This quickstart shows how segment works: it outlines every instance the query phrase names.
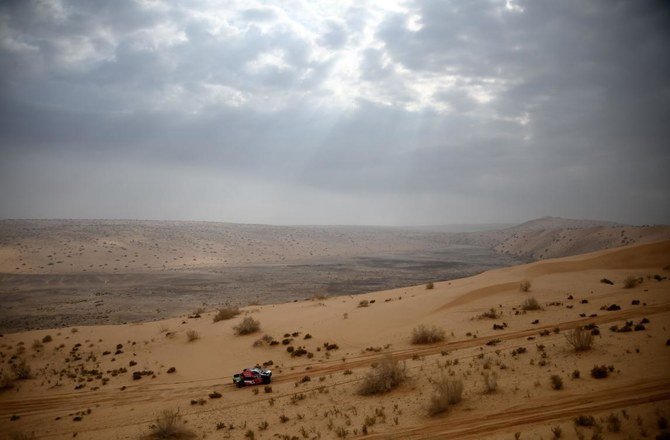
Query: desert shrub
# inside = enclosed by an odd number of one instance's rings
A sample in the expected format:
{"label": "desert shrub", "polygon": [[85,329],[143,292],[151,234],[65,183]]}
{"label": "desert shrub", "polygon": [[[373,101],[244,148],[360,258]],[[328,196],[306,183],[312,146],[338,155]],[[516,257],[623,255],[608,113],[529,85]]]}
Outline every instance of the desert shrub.
{"label": "desert shrub", "polygon": [[170,409],[165,409],[157,417],[155,423],[151,428],[150,438],[157,439],[178,439],[191,438],[195,436],[190,430],[186,429],[182,418],[178,411]]}
{"label": "desert shrub", "polygon": [[426,289],[429,290],[430,290],[434,288],[434,283],[432,282],[430,282],[426,284]]}
{"label": "desert shrub", "polygon": [[362,395],[370,395],[386,393],[396,388],[407,379],[406,370],[404,364],[401,364],[390,356],[385,356],[378,365],[366,374],[357,392]]}
{"label": "desert shrub", "polygon": [[191,329],[186,332],[186,337],[187,335],[188,342],[191,342],[200,339],[200,336],[198,332],[194,330]]}
{"label": "desert shrub", "polygon": [[18,362],[11,365],[12,372],[17,380],[22,380],[29,379],[31,376],[31,368],[27,363],[25,359],[21,358]]}
{"label": "desert shrub", "polygon": [[557,439],[561,438],[562,434],[562,429],[560,426],[556,426],[551,428],[552,433],[554,438]]}
{"label": "desert shrub", "polygon": [[484,386],[485,384],[484,391],[487,395],[488,394],[494,393],[497,389],[497,375],[494,373],[485,372],[483,376],[484,378]]}
{"label": "desert shrub", "polygon": [[609,285],[613,285],[614,283],[610,280],[606,278],[602,278],[601,280],[600,278],[600,283],[608,284]]}
{"label": "desert shrub", "polygon": [[238,335],[245,335],[253,333],[260,329],[260,322],[250,317],[245,317],[240,324],[234,327],[235,333]]}
{"label": "desert shrub", "polygon": [[556,375],[552,375],[550,378],[552,388],[555,390],[559,390],[563,388],[563,381],[560,376]]}
{"label": "desert shrub", "polygon": [[434,416],[442,413],[448,410],[449,406],[459,403],[462,399],[463,385],[462,380],[450,378],[443,376],[434,384],[435,388],[435,391],[431,398],[428,409],[429,415]]}
{"label": "desert shrub", "polygon": [[522,303],[521,308],[526,311],[541,310],[542,308],[537,300],[533,297],[529,298],[528,298]]}
{"label": "desert shrub", "polygon": [[345,438],[348,436],[349,432],[344,427],[340,426],[338,426],[334,431],[337,437],[340,438]]}
{"label": "desert shrub", "polygon": [[613,432],[620,432],[621,428],[621,421],[617,415],[613,413],[610,413],[606,418],[607,427],[608,431]]}
{"label": "desert shrub", "polygon": [[32,344],[32,349],[35,351],[39,351],[43,349],[44,347],[44,346],[40,341],[41,340],[34,340]]}
{"label": "desert shrub", "polygon": [[13,387],[13,379],[11,375],[3,371],[0,375],[0,392],[9,389]]}
{"label": "desert shrub", "polygon": [[226,320],[231,319],[240,314],[240,311],[238,307],[225,307],[219,309],[213,318],[213,322],[218,322],[222,320]]}
{"label": "desert shrub", "polygon": [[435,326],[429,327],[422,325],[420,325],[414,329],[413,328],[411,344],[429,344],[443,341],[445,338],[445,331],[442,329]]}
{"label": "desert shrub", "polygon": [[576,328],[569,332],[565,334],[566,339],[569,344],[573,347],[575,351],[583,351],[588,350],[591,348],[593,340],[593,336],[590,331],[587,330],[580,327],[576,327]]}
{"label": "desert shrub", "polygon": [[42,339],[42,343],[48,343],[52,341],[53,340],[51,335],[45,335]]}
{"label": "desert shrub", "polygon": [[596,379],[607,378],[609,373],[608,369],[605,365],[601,365],[601,366],[596,365],[592,368],[591,372],[591,376]]}
{"label": "desert shrub", "polygon": [[367,300],[361,300],[358,305],[358,307],[364,308],[362,307],[368,307],[369,305],[369,301]]}
{"label": "desert shrub", "polygon": [[585,427],[590,427],[595,425],[595,420],[593,416],[589,416],[581,415],[577,417],[574,420],[575,425]]}
{"label": "desert shrub", "polygon": [[519,287],[520,291],[525,292],[529,292],[531,288],[531,284],[530,281],[526,280],[524,280],[520,282]]}
{"label": "desert shrub", "polygon": [[629,289],[633,288],[637,286],[643,282],[643,279],[640,277],[629,276],[624,279],[623,285],[624,283],[624,288]]}
{"label": "desert shrub", "polygon": [[476,317],[479,319],[496,319],[500,316],[497,311],[493,308],[490,308],[490,310],[486,311]]}

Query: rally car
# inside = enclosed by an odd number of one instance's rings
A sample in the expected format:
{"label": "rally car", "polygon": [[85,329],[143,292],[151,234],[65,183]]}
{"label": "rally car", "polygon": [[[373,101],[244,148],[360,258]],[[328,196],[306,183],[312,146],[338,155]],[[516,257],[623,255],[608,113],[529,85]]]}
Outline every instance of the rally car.
{"label": "rally car", "polygon": [[243,387],[248,385],[267,384],[271,383],[272,371],[270,370],[259,367],[254,367],[252,368],[246,368],[240,373],[233,375],[233,381],[237,387]]}

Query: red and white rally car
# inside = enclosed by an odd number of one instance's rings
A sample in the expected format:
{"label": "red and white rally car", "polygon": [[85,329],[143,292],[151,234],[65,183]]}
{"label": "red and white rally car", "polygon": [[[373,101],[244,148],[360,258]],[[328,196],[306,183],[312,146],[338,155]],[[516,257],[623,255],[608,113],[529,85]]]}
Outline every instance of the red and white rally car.
{"label": "red and white rally car", "polygon": [[267,384],[271,383],[272,371],[270,370],[259,367],[245,368],[241,373],[235,374],[234,373],[233,380],[237,387],[243,387],[248,385]]}

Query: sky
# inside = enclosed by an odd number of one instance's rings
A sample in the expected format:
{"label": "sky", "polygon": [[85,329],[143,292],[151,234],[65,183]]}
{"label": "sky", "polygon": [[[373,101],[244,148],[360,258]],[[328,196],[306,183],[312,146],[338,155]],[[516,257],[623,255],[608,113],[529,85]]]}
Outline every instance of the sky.
{"label": "sky", "polygon": [[278,224],[434,225],[460,223],[520,222],[545,215],[609,220],[635,224],[670,224],[670,5],[665,1],[629,0],[307,1],[4,0],[0,10],[0,218],[89,218],[199,220]]}

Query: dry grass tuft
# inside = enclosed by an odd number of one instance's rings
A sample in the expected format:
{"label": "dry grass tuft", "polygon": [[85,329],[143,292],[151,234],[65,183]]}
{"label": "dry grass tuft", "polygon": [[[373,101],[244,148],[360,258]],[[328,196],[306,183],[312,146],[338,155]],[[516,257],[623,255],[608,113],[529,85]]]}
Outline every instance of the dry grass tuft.
{"label": "dry grass tuft", "polygon": [[31,368],[27,363],[25,359],[21,358],[17,363],[11,365],[12,372],[17,380],[23,380],[31,378]]}
{"label": "dry grass tuft", "polygon": [[432,282],[430,282],[426,284],[426,289],[429,290],[430,290],[434,288],[434,283]]}
{"label": "dry grass tuft", "polygon": [[443,376],[434,384],[435,388],[435,392],[431,397],[430,403],[428,409],[429,416],[434,416],[446,412],[450,406],[458,403],[462,400],[463,384],[462,379],[454,379]]}
{"label": "dry grass tuft", "polygon": [[260,322],[250,317],[245,317],[241,323],[234,327],[234,330],[237,335],[245,335],[253,333],[260,329]]}
{"label": "dry grass tuft", "polygon": [[563,387],[563,382],[560,376],[556,375],[552,375],[550,378],[552,389],[557,390],[561,390]]}
{"label": "dry grass tuft", "polygon": [[155,423],[151,428],[151,432],[149,438],[158,440],[167,439],[184,439],[196,437],[194,433],[186,428],[182,418],[178,411],[170,409],[166,409],[161,412],[156,419]]}
{"label": "dry grass tuft", "polygon": [[13,387],[13,377],[9,374],[5,372],[1,372],[0,377],[0,392],[10,389]]}
{"label": "dry grass tuft", "polygon": [[497,374],[494,372],[490,373],[485,371],[483,375],[484,381],[484,394],[490,394],[495,393],[497,389]]}
{"label": "dry grass tuft", "polygon": [[519,287],[520,291],[525,292],[529,292],[531,288],[531,284],[530,281],[526,280],[524,280],[520,282]]}
{"label": "dry grass tuft", "polygon": [[191,329],[186,332],[186,337],[187,335],[188,342],[192,342],[201,338],[198,332],[194,330]]}
{"label": "dry grass tuft", "polygon": [[490,308],[490,310],[486,311],[476,317],[479,319],[497,319],[500,315],[494,308]]}
{"label": "dry grass tuft", "polygon": [[407,379],[406,370],[404,364],[400,364],[398,361],[387,355],[381,361],[378,365],[366,374],[359,388],[358,393],[362,395],[370,395],[386,393],[396,388]]}
{"label": "dry grass tuft", "polygon": [[643,278],[639,277],[629,276],[624,279],[624,288],[629,289],[633,288],[637,286],[643,282]]}
{"label": "dry grass tuft", "polygon": [[213,322],[218,322],[222,320],[226,320],[231,319],[240,314],[240,311],[238,307],[225,307],[218,310],[216,314],[213,318]]}
{"label": "dry grass tuft", "polygon": [[542,308],[538,301],[533,297],[529,298],[527,298],[521,305],[522,310],[527,311],[542,310]]}
{"label": "dry grass tuft", "polygon": [[444,330],[435,326],[429,327],[422,325],[420,325],[414,329],[413,328],[411,344],[429,344],[444,341],[446,337]]}
{"label": "dry grass tuft", "polygon": [[576,328],[566,334],[565,335],[567,342],[573,347],[575,351],[585,351],[590,349],[592,345],[593,341],[593,336],[589,330],[586,330],[580,327],[576,327]]}

